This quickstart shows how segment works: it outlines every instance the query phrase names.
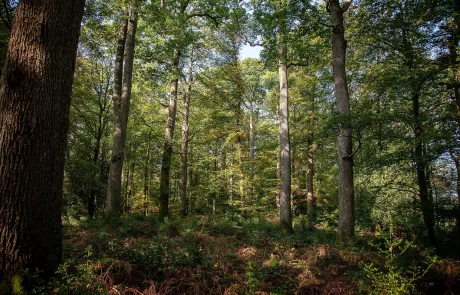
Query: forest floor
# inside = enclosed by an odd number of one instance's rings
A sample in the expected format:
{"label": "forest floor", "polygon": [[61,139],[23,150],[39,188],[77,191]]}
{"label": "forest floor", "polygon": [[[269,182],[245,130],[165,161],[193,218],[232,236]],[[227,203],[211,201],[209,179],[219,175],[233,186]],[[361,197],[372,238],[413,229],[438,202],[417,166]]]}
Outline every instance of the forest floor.
{"label": "forest floor", "polygon": [[285,233],[278,227],[276,218],[254,217],[244,218],[235,214],[223,216],[198,216],[169,220],[161,224],[156,221],[155,216],[145,217],[133,214],[123,218],[121,225],[115,229],[105,226],[102,220],[89,220],[81,222],[72,222],[64,226],[64,263],[53,280],[35,292],[50,294],[274,294],[460,294],[460,262],[453,259],[437,258],[405,239],[372,234],[362,234],[352,243],[345,246],[336,246],[336,232],[327,228],[309,227],[302,219],[296,218],[295,233]]}

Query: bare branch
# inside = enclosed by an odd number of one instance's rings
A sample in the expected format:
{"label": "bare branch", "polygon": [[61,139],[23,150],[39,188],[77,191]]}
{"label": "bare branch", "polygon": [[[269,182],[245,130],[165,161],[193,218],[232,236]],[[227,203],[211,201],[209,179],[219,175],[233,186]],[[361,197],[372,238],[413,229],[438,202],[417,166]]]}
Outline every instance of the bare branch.
{"label": "bare branch", "polygon": [[216,26],[217,28],[219,24],[218,19],[220,19],[224,17],[219,17],[213,16],[208,13],[195,13],[187,16],[187,20],[188,19],[195,17],[205,17],[209,18],[213,20]]}

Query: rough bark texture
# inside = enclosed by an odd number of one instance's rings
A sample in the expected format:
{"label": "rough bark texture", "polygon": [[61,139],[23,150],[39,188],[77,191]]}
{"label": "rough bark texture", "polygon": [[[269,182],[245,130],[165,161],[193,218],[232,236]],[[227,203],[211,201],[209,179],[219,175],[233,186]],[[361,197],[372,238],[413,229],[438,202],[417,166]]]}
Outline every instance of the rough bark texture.
{"label": "rough bark texture", "polygon": [[123,69],[125,47],[127,31],[128,17],[127,9],[124,9],[119,32],[114,71],[114,79],[113,94],[112,98],[114,107],[114,133],[112,154],[110,166],[107,193],[106,217],[109,219],[115,219],[119,218],[122,212],[121,185],[121,178],[123,166],[122,167],[123,161],[124,141],[122,147],[121,143],[123,124],[121,110],[122,105],[121,102],[122,91]]}
{"label": "rough bark texture", "polygon": [[279,51],[279,69],[280,91],[280,105],[279,109],[280,127],[280,174],[281,179],[280,188],[280,222],[282,227],[290,231],[292,230],[291,196],[291,170],[290,147],[289,124],[288,92],[287,69],[287,49],[285,44],[281,44]]}
{"label": "rough bark texture", "polygon": [[188,166],[188,162],[189,128],[189,113],[190,101],[192,86],[193,79],[192,68],[192,58],[190,64],[190,71],[189,80],[186,91],[184,95],[183,106],[183,112],[184,118],[183,118],[181,134],[182,135],[181,150],[181,163],[180,170],[181,174],[179,194],[180,202],[180,216],[186,216],[188,212],[187,211],[188,206],[187,201],[187,192]]}
{"label": "rough bark texture", "polygon": [[62,259],[62,237],[61,214],[64,162],[69,120],[69,108],[80,25],[84,7],[85,0],[22,0],[17,8],[0,83],[0,253],[0,279],[9,279],[18,274],[25,268],[43,270],[45,275],[51,275]]}
{"label": "rough bark texture", "polygon": [[[345,241],[353,238],[354,234],[354,194],[353,171],[352,144],[352,129],[344,124],[339,125],[338,146],[339,185],[339,207],[338,238],[339,242]],[[350,113],[349,95],[348,90],[345,65],[346,49],[346,42],[344,35],[343,15],[352,1],[345,2],[341,7],[338,0],[330,0],[328,6],[330,13],[332,24],[332,62],[337,110],[340,115],[345,115]]]}
{"label": "rough bark texture", "polygon": [[170,189],[170,172],[173,150],[172,145],[175,123],[176,119],[177,99],[178,77],[177,73],[179,64],[180,56],[179,46],[177,45],[173,53],[173,70],[175,77],[171,82],[170,99],[168,110],[168,116],[165,128],[165,137],[163,149],[161,170],[160,179],[160,207],[159,216],[161,222],[168,216],[168,212]]}

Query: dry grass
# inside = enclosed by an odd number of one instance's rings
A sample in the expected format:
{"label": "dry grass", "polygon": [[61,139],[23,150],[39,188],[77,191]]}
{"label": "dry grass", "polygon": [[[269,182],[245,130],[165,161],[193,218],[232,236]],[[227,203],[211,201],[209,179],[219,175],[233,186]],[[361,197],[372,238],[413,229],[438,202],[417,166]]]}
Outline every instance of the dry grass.
{"label": "dry grass", "polygon": [[[89,228],[66,228],[65,239],[65,256],[72,260],[74,264],[92,262],[97,282],[102,284],[107,294],[167,295],[172,294],[358,294],[363,294],[366,287],[365,276],[362,271],[362,263],[373,263],[379,265],[385,262],[383,257],[364,250],[354,251],[325,243],[309,244],[302,241],[300,233],[294,238],[273,230],[255,229],[254,234],[246,228],[227,227],[223,221],[222,226],[209,224],[205,218],[189,218],[181,222],[190,226],[182,228],[176,224],[171,224],[161,227],[156,223],[143,220],[139,222],[140,229],[135,235],[120,237],[120,231],[112,231],[97,227]],[[434,283],[442,286],[443,290],[454,292],[457,288],[460,276],[460,261],[443,260],[432,270]],[[94,252],[90,258],[84,256],[89,246]],[[119,255],[115,257],[108,257],[116,254],[118,249]],[[256,231],[260,235],[255,239]]]}

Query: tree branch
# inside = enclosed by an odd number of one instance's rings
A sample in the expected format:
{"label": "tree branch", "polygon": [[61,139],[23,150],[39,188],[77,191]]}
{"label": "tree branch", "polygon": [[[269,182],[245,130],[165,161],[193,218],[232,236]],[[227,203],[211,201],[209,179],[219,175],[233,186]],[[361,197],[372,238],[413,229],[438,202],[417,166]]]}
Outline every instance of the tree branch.
{"label": "tree branch", "polygon": [[342,11],[345,12],[347,11],[353,0],[347,0],[342,6]]}
{"label": "tree branch", "polygon": [[298,66],[302,67],[305,66],[309,66],[308,63],[308,62],[306,63],[288,63],[287,68],[290,68],[292,66]]}
{"label": "tree branch", "polygon": [[219,17],[213,16],[208,13],[193,13],[195,14],[190,14],[187,16],[187,20],[188,19],[195,17],[205,17],[209,18],[213,20],[217,28],[219,24],[218,19],[222,18],[224,17]]}

